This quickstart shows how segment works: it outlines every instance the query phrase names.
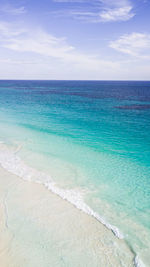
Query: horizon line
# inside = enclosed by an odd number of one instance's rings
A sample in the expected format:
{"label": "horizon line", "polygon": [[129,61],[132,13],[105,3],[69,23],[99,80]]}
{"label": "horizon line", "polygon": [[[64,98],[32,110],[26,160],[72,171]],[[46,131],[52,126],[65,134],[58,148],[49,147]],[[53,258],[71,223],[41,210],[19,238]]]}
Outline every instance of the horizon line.
{"label": "horizon line", "polygon": [[104,81],[106,82],[113,81],[111,82],[116,81],[122,81],[127,82],[125,81],[129,82],[128,81],[138,82],[142,81],[140,82],[150,82],[150,80],[136,80],[132,79],[134,80],[131,79],[127,80],[122,79],[118,80],[120,79],[116,80],[117,79],[104,80],[100,79],[102,80],[94,79],[96,80],[92,79],[91,80],[87,79],[89,80],[83,79],[67,79],[69,80],[65,79],[0,79],[0,81]]}

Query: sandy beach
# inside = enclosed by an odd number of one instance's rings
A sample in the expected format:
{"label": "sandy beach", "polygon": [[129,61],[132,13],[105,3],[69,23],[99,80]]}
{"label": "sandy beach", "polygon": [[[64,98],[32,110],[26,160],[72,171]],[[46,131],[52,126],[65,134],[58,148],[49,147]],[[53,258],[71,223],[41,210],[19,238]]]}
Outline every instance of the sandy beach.
{"label": "sandy beach", "polygon": [[72,266],[72,262],[76,266],[133,266],[133,259],[134,257],[123,240],[116,238],[113,233],[93,218],[85,214],[74,207],[71,204],[55,195],[39,184],[25,181],[16,176],[9,173],[1,168],[0,171],[0,217],[1,215],[0,228],[1,235],[0,242],[0,257],[1,267],[35,267],[62,266]]}

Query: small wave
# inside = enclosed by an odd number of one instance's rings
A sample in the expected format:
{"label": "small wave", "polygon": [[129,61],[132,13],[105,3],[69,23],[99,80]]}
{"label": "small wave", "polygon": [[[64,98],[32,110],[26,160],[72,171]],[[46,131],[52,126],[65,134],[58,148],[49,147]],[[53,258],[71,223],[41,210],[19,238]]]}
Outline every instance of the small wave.
{"label": "small wave", "polygon": [[137,267],[145,267],[145,266],[142,261],[141,261],[137,255],[136,255],[134,259],[134,266]]}
{"label": "small wave", "polygon": [[16,154],[16,151],[12,151],[8,149],[5,145],[1,145],[0,158],[0,163],[3,168],[12,173],[28,181],[32,181],[43,184],[47,189],[59,196],[63,199],[68,201],[69,202],[77,208],[87,214],[95,218],[109,229],[120,239],[124,238],[123,237],[118,228],[112,225],[105,221],[106,220],[102,217],[96,212],[89,207],[84,201],[82,195],[78,192],[74,190],[67,190],[59,188],[56,184],[52,179],[51,177],[26,165]]}

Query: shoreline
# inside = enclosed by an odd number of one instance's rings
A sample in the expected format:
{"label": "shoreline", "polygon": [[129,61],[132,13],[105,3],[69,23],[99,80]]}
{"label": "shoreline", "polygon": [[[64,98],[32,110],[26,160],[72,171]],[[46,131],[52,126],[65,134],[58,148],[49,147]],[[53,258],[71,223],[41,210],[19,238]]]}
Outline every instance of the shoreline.
{"label": "shoreline", "polygon": [[42,171],[38,171],[34,168],[27,165],[21,158],[17,156],[17,154],[20,150],[21,148],[20,144],[17,148],[11,148],[12,150],[8,149],[6,145],[2,144],[0,147],[3,152],[0,155],[0,162],[1,166],[9,172],[20,177],[21,178],[25,180],[30,181],[41,184],[45,187],[51,192],[58,196],[62,199],[68,201],[72,205],[86,214],[93,217],[99,222],[104,225],[107,229],[111,230],[112,232],[117,238],[122,239],[125,237],[123,235],[117,227],[113,225],[108,222],[100,215],[96,212],[89,206],[85,203],[83,197],[81,193],[73,189],[74,190],[70,189],[69,190],[58,187],[54,180],[52,179],[50,175],[47,174]]}
{"label": "shoreline", "polygon": [[[123,240],[119,240],[113,233],[100,223],[90,216],[75,208],[71,204],[50,192],[43,185],[25,181],[1,168],[0,167],[1,200],[1,212],[3,219],[1,225],[2,241],[0,245],[0,259],[3,263],[3,267],[18,266],[18,261],[21,267],[28,266],[50,266],[66,266],[72,266],[71,262],[79,261],[76,266],[133,266],[134,256]],[[49,254],[53,250],[55,257]],[[83,257],[82,265],[80,265],[81,259]],[[5,250],[2,248],[6,243]],[[22,262],[25,257],[25,263]],[[45,260],[44,254],[46,257],[46,263]],[[30,253],[28,247],[30,247]]]}

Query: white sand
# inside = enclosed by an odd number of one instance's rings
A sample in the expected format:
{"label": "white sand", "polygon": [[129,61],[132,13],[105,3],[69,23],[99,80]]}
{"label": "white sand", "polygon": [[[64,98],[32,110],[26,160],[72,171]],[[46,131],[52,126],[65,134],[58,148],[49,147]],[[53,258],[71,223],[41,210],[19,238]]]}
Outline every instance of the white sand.
{"label": "white sand", "polygon": [[53,267],[58,266],[77,267],[114,266],[112,267],[123,266],[133,266],[133,260],[134,256],[130,251],[124,241],[115,237],[112,232],[105,227],[95,219],[85,214],[77,209],[69,203],[49,191],[43,185],[25,181],[18,177],[9,173],[0,167],[0,255],[0,267]]}

